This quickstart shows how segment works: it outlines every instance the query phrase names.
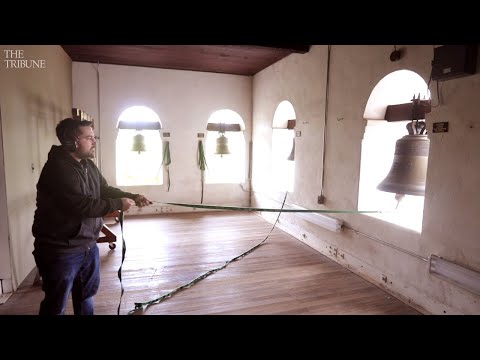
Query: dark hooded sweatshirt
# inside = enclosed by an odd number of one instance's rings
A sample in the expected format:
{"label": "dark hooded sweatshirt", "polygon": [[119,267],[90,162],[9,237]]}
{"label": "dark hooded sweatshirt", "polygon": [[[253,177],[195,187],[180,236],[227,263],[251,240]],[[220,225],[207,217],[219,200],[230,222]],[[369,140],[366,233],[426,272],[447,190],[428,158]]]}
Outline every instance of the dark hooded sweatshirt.
{"label": "dark hooded sweatshirt", "polygon": [[122,209],[122,197],[133,199],[139,194],[134,194],[109,186],[92,160],[86,159],[79,162],[60,146],[53,145],[48,155],[48,159],[43,168],[37,186],[37,208],[34,215],[34,221],[32,231],[35,241],[34,245],[36,250],[47,249],[54,252],[69,253],[82,252],[95,244],[103,224],[103,216],[114,211]]}

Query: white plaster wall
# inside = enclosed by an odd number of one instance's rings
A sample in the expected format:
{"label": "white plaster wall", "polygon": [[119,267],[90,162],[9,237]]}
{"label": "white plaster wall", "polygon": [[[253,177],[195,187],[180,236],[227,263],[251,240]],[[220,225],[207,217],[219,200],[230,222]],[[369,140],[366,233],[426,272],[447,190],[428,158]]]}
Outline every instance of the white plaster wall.
{"label": "white plaster wall", "polygon": [[[442,103],[427,115],[427,127],[431,141],[424,212],[423,229],[421,234],[360,214],[337,214],[331,215],[344,220],[346,226],[381,240],[384,244],[346,229],[339,233],[333,233],[296,219],[294,215],[282,214],[280,226],[306,243],[425,313],[444,314],[480,314],[480,300],[478,296],[430,275],[428,271],[428,257],[433,254],[480,272],[480,250],[478,220],[480,209],[480,193],[478,189],[480,178],[480,125],[479,118],[480,74],[440,83]],[[428,82],[433,56],[433,45],[407,45],[405,56],[398,62],[388,60],[393,46],[385,45],[332,45],[331,51],[330,80],[326,138],[324,192],[327,209],[349,210],[357,207],[361,144],[366,124],[362,117],[370,94],[375,85],[388,73],[402,69],[414,70]],[[291,101],[299,117],[297,125],[315,116],[323,118],[325,76],[327,45],[313,46],[309,53],[302,55],[291,55],[254,76],[253,91],[254,110],[253,121],[253,184],[260,184],[269,174],[271,123],[278,100],[282,96]],[[322,120],[318,126],[304,126],[296,160],[296,181],[294,193],[288,195],[287,201],[308,208],[323,208],[314,202],[320,190],[321,152],[314,138],[321,142],[323,131]],[[252,206],[280,205],[268,200],[267,194],[258,187],[258,193],[254,193]],[[449,121],[450,129],[447,134],[431,134],[433,121]],[[433,103],[436,104],[436,84],[432,81]],[[264,214],[267,219],[272,220],[272,215]],[[306,81],[294,81],[300,77]]]}
{"label": "white plaster wall", "polygon": [[[313,47],[307,54],[293,54],[262,71],[254,77],[253,109],[254,128],[253,133],[253,153],[252,186],[258,197],[263,193],[268,193],[271,181],[271,169],[272,123],[275,110],[281,101],[288,100],[293,106],[297,117],[295,131],[301,131],[301,136],[295,138],[295,191],[287,196],[287,203],[292,203],[311,209],[317,202],[317,196],[321,194],[322,181],[321,174],[321,168],[323,152],[323,132],[326,73],[326,47]],[[283,200],[284,194],[267,194],[268,197],[278,200]],[[269,218],[273,218],[277,215],[272,213]],[[278,205],[273,202],[273,206]]]}
{"label": "white plaster wall", "polygon": [[[2,217],[0,221],[8,221],[8,232],[10,241],[2,235],[0,239],[0,267],[2,276],[10,276],[14,290],[35,267],[33,256],[33,238],[31,230],[35,208],[36,184],[52,144],[58,144],[55,132],[55,125],[63,118],[71,115],[71,60],[61,47],[54,45],[50,46],[0,45],[0,106],[2,113],[3,148],[4,152],[6,196],[8,215],[8,219]],[[6,49],[24,50],[24,60],[45,60],[46,68],[7,68],[4,61]],[[10,261],[12,265],[9,270],[4,268]]]}
{"label": "white plaster wall", "polygon": [[[115,142],[117,134],[116,123],[122,111],[131,106],[140,105],[149,107],[159,115],[163,128],[160,132],[170,132],[170,138],[162,138],[169,141],[172,162],[170,166],[171,187],[169,193],[165,184],[161,186],[143,186],[121,187],[127,191],[143,194],[152,200],[169,202],[200,203],[201,193],[200,171],[197,166],[198,133],[206,133],[206,127],[209,116],[214,112],[221,109],[230,109],[238,113],[246,124],[245,136],[247,153],[251,134],[251,118],[252,110],[251,91],[252,77],[243,76],[113,65],[98,65],[100,96],[98,103],[97,80],[97,64],[79,63],[73,62],[73,105],[100,119],[96,132],[100,135],[100,166],[103,174],[109,184],[116,187],[115,174]],[[244,206],[249,204],[250,194],[242,189],[239,184],[205,184],[204,193],[204,203],[235,205]],[[155,204],[144,209],[132,208],[128,214],[145,214],[165,211],[182,212],[194,211],[186,207],[170,207],[165,210],[165,205]],[[244,166],[248,174],[248,162]]]}
{"label": "white plaster wall", "polygon": [[[0,279],[11,279],[11,269],[10,248],[8,238],[9,234],[8,229],[8,214],[7,203],[6,186],[5,171],[4,160],[3,141],[2,130],[1,107],[0,110]],[[2,293],[2,286],[0,286],[0,296]]]}

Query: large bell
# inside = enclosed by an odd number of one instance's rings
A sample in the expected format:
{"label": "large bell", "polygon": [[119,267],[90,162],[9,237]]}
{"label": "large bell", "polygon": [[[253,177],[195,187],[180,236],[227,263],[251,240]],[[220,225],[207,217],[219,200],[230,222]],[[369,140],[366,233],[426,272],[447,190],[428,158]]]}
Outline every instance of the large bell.
{"label": "large bell", "polygon": [[224,156],[222,155],[230,154],[230,152],[228,146],[228,138],[225,137],[223,133],[221,133],[221,135],[217,138],[216,143],[216,149],[215,154],[221,155],[222,158]]}
{"label": "large bell", "polygon": [[383,181],[377,187],[378,190],[399,194],[404,194],[422,196],[425,194],[425,188],[429,149],[429,140],[427,135],[407,135],[399,139],[396,143],[394,158],[390,171]]}
{"label": "large bell", "polygon": [[293,143],[291,152],[287,159],[287,160],[292,161],[296,160],[295,159],[295,139],[293,139]]}
{"label": "large bell", "polygon": [[134,136],[134,140],[132,148],[132,151],[135,151],[139,153],[139,154],[144,151],[145,151],[145,147],[144,136],[140,134],[138,134]]}

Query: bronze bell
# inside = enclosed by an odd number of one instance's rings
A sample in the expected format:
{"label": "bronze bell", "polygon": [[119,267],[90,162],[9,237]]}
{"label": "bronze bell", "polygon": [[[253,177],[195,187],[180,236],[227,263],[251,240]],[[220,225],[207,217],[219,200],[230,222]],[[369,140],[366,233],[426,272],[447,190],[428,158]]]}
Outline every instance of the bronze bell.
{"label": "bronze bell", "polygon": [[406,194],[411,195],[424,196],[429,152],[429,140],[427,135],[419,135],[413,134],[404,136],[396,142],[394,158],[390,171],[383,181],[377,187],[378,190],[399,194]]}
{"label": "bronze bell", "polygon": [[291,152],[287,159],[287,160],[292,161],[296,160],[295,159],[295,139],[293,139],[293,143]]}
{"label": "bronze bell", "polygon": [[146,151],[145,148],[144,136],[140,134],[138,134],[134,136],[134,140],[133,144],[132,151],[135,151],[139,153]]}
{"label": "bronze bell", "polygon": [[230,152],[228,146],[228,138],[225,137],[224,133],[220,133],[220,135],[217,139],[216,142],[216,149],[215,154],[221,155],[222,158],[224,156],[222,155],[230,154]]}

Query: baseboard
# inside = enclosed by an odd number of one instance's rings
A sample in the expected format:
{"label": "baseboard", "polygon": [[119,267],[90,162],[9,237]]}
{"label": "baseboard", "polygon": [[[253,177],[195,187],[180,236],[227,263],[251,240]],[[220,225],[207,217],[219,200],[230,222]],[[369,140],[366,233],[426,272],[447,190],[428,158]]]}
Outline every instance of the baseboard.
{"label": "baseboard", "polygon": [[0,297],[0,305],[1,305],[7,302],[10,297],[13,293],[4,293],[6,294],[1,294]]}

